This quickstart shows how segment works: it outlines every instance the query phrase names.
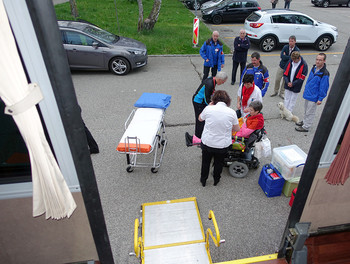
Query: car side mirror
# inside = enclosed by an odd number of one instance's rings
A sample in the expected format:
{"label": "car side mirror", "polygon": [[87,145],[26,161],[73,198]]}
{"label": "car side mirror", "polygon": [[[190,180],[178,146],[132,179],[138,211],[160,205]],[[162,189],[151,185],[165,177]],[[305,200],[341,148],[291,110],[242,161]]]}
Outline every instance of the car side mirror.
{"label": "car side mirror", "polygon": [[98,47],[98,43],[97,42],[93,42],[92,44],[92,48],[93,46],[96,50]]}

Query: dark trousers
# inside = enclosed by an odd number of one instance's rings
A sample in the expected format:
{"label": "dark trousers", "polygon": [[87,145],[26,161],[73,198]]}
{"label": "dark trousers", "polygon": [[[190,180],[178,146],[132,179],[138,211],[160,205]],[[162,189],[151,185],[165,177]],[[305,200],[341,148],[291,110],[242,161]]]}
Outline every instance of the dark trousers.
{"label": "dark trousers", "polygon": [[238,62],[233,60],[232,72],[232,76],[231,83],[235,83],[236,81],[236,75],[239,64],[240,66],[240,74],[239,81],[241,77],[243,72],[246,65],[246,61],[240,62]]}
{"label": "dark trousers", "polygon": [[203,75],[203,79],[204,81],[207,77],[208,79],[209,72],[211,68],[211,70],[212,77],[215,77],[217,73],[217,70],[218,68],[216,64],[214,67],[204,66]]}
{"label": "dark trousers", "polygon": [[224,159],[227,153],[230,146],[226,148],[221,149],[209,147],[202,143],[201,144],[202,152],[202,156],[201,177],[200,182],[205,183],[208,178],[210,168],[210,164],[213,157],[214,159],[214,171],[213,175],[214,179],[214,184],[219,182],[220,180],[224,164]]}
{"label": "dark trousers", "polygon": [[200,114],[204,109],[206,106],[207,105],[197,103],[193,101],[194,110],[195,114],[195,133],[196,137],[201,138],[202,133],[204,128],[205,122],[206,121],[199,121],[198,118]]}

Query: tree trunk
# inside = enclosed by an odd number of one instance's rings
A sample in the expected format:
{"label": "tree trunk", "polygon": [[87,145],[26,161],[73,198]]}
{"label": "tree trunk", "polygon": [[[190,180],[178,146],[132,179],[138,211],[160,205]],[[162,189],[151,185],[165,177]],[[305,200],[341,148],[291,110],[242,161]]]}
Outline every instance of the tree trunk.
{"label": "tree trunk", "polygon": [[[151,11],[148,17],[144,22],[143,19],[143,11],[142,0],[138,0],[139,8],[139,18],[138,31],[147,30],[151,30],[153,29],[158,18],[161,6],[161,0],[154,0],[154,3]],[[141,13],[142,10],[142,15]]]}
{"label": "tree trunk", "polygon": [[137,0],[138,4],[139,12],[138,27],[138,32],[139,32],[143,30],[143,7],[142,0]]}
{"label": "tree trunk", "polygon": [[70,0],[71,14],[74,18],[77,18],[79,16],[76,3],[76,0]]}

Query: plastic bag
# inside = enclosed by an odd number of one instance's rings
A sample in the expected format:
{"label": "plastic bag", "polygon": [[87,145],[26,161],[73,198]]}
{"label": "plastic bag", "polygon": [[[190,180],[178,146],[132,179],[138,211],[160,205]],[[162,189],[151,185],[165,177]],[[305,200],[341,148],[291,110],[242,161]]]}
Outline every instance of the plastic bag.
{"label": "plastic bag", "polygon": [[267,157],[271,155],[271,143],[269,139],[265,136],[264,136],[261,141],[262,144],[263,154],[264,157]]}
{"label": "plastic bag", "polygon": [[259,159],[263,156],[263,150],[262,141],[257,142],[255,143],[254,156]]}

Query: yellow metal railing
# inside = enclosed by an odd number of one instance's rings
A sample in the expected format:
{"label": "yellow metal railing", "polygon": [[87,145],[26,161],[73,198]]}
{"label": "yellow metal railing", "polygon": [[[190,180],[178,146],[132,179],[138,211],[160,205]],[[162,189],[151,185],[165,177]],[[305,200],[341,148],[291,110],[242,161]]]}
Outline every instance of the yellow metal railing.
{"label": "yellow metal railing", "polygon": [[206,246],[208,253],[209,251],[209,234],[212,239],[216,247],[219,247],[221,243],[223,243],[226,241],[224,240],[220,240],[220,234],[219,230],[214,213],[211,209],[208,216],[209,220],[212,220],[214,225],[216,236],[216,238],[214,237],[212,232],[210,228],[207,229],[206,236]]}
{"label": "yellow metal railing", "polygon": [[138,237],[139,220],[138,217],[136,220],[135,218],[134,233],[134,252],[136,257],[139,258],[141,250],[142,245],[141,238],[142,237]]}

